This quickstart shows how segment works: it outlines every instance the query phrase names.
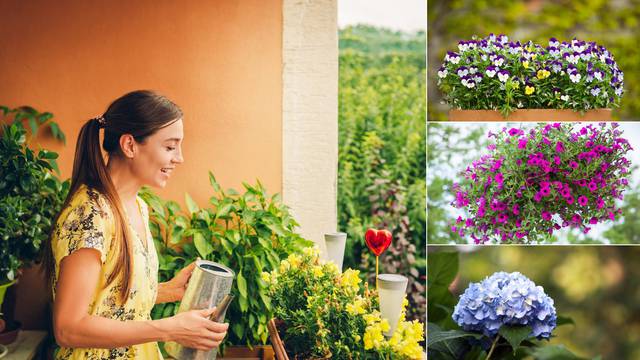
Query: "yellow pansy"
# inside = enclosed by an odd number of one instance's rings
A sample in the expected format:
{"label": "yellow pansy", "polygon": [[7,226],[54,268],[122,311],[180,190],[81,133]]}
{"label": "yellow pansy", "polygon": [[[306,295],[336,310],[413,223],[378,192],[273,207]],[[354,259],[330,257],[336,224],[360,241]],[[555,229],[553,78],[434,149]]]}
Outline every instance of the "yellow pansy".
{"label": "yellow pansy", "polygon": [[528,68],[529,66],[529,61],[526,60],[522,62],[522,63],[524,67],[524,68]]}
{"label": "yellow pansy", "polygon": [[540,79],[544,79],[550,76],[550,72],[548,70],[542,69],[537,71],[537,78]]}
{"label": "yellow pansy", "polygon": [[525,93],[526,95],[530,95],[534,93],[535,92],[535,88],[531,86],[526,85],[528,86],[525,87]]}

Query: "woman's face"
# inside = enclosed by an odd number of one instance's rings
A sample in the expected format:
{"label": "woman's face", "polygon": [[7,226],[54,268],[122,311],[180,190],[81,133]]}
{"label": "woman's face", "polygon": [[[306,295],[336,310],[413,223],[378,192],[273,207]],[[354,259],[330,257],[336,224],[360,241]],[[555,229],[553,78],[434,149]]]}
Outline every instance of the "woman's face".
{"label": "woman's face", "polygon": [[136,144],[137,149],[136,154],[133,158],[132,170],[134,174],[142,184],[162,188],[166,187],[166,183],[175,167],[179,164],[183,163],[182,151],[181,147],[183,139],[183,121],[180,119],[159,130],[152,135],[146,138],[144,142]]}

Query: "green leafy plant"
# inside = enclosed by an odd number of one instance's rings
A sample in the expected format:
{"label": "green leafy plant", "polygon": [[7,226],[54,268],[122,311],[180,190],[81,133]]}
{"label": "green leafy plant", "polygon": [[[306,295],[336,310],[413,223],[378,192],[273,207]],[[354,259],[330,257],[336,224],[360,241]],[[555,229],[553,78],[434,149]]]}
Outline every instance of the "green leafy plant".
{"label": "green leafy plant", "polygon": [[387,320],[382,318],[379,310],[378,295],[375,290],[369,290],[367,285],[360,289],[359,270],[347,269],[342,274],[334,264],[320,261],[317,248],[305,248],[302,255],[293,254],[281,262],[277,268],[269,273],[263,273],[264,280],[269,284],[269,293],[272,297],[275,317],[281,322],[278,330],[289,354],[299,359],[421,359],[424,351],[419,342],[423,340],[424,325],[417,320],[406,321],[405,316],[408,303],[405,299],[400,319],[391,337],[387,339],[382,334],[389,330],[390,325]]}
{"label": "green leafy plant", "polygon": [[27,144],[30,139],[36,137],[40,128],[48,128],[54,138],[66,144],[66,139],[65,135],[60,128],[57,122],[52,120],[53,114],[49,112],[40,113],[35,108],[28,106],[23,106],[12,109],[6,106],[0,105],[0,109],[3,113],[4,116],[9,117],[13,116],[11,123],[24,125],[24,123],[27,123],[31,131],[28,135]]}
{"label": "green leafy plant", "polygon": [[[578,360],[583,358],[577,356],[562,345],[550,344],[531,335],[532,331],[531,326],[502,325],[496,337],[490,337],[480,332],[462,330],[460,326],[452,319],[457,300],[448,288],[455,279],[458,271],[458,254],[453,252],[438,251],[429,254],[428,259],[429,276],[428,281],[429,294],[428,313],[429,322],[428,326],[427,347],[429,357],[440,359],[463,359],[467,360],[494,359],[539,359]],[[572,319],[567,317],[557,316],[557,326],[575,324]]]}
{"label": "green leafy plant", "polygon": [[[185,197],[187,211],[183,211],[177,202],[163,200],[146,189],[140,194],[152,209],[150,216],[152,233],[159,256],[159,281],[168,281],[178,271],[198,257],[220,263],[234,270],[236,274],[232,292],[238,298],[231,305],[226,316],[230,326],[227,342],[236,345],[253,345],[266,343],[268,336],[267,323],[272,313],[271,301],[266,292],[265,284],[261,279],[261,272],[272,270],[291,254],[299,252],[312,243],[300,237],[294,230],[298,225],[289,213],[288,207],[282,203],[279,195],[268,196],[267,191],[259,181],[254,186],[243,182],[244,194],[232,189],[223,190],[210,171],[209,178],[214,194],[210,199],[207,207],[200,207],[187,193]],[[157,304],[152,311],[152,317],[156,319],[176,314],[178,303]]]}
{"label": "green leafy plant", "polygon": [[2,136],[0,140],[0,216],[0,283],[13,280],[17,274],[17,270],[23,266],[28,266],[39,259],[42,242],[47,238],[52,226],[52,222],[63,203],[69,188],[69,181],[61,182],[52,172],[58,168],[55,161],[59,154],[43,149],[36,151],[28,147],[27,132],[20,119],[45,119],[44,121],[36,120],[35,128],[32,126],[32,134],[36,133],[38,127],[51,119],[50,113],[40,114],[31,108],[27,108],[26,113],[19,109],[11,110],[5,107],[1,107],[5,115],[14,114],[14,121],[2,126]]}

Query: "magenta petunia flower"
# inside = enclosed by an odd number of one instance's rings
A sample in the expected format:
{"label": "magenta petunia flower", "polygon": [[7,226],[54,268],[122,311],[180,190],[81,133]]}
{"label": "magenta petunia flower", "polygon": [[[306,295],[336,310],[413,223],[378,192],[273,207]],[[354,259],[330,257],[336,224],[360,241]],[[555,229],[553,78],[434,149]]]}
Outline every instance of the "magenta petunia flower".
{"label": "magenta petunia flower", "polygon": [[526,149],[528,140],[526,139],[528,138],[521,138],[518,143],[518,148],[521,149]]}
{"label": "magenta petunia flower", "polygon": [[588,198],[585,196],[580,196],[578,199],[578,203],[582,206],[586,206],[588,203]]}
{"label": "magenta petunia flower", "polygon": [[509,131],[509,135],[512,136],[520,135],[523,131],[519,129],[515,128],[511,128]]}
{"label": "magenta petunia flower", "polygon": [[570,161],[569,163],[569,167],[571,167],[572,169],[576,169],[580,166],[579,165],[578,163],[574,161]]}
{"label": "magenta petunia flower", "polygon": [[570,205],[574,203],[574,198],[571,196],[566,197],[565,199],[567,203],[568,204]]}
{"label": "magenta petunia flower", "polygon": [[597,190],[598,188],[597,184],[595,182],[591,181],[590,183],[589,181],[588,187],[591,192],[593,192]]}
{"label": "magenta petunia flower", "polygon": [[556,152],[559,153],[564,152],[565,148],[564,149],[564,144],[561,142],[557,142],[556,145]]}
{"label": "magenta petunia flower", "polygon": [[520,213],[520,206],[518,204],[514,204],[512,208],[512,211],[514,215],[519,215]]}
{"label": "magenta petunia flower", "polygon": [[552,218],[551,213],[547,212],[548,211],[543,211],[541,214],[542,219],[546,221],[550,221]]}

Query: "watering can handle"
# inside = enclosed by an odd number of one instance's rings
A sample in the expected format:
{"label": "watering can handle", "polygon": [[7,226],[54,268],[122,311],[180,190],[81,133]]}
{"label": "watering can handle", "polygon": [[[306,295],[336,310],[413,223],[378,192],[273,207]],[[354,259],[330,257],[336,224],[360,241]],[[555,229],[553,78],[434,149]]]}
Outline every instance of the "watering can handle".
{"label": "watering can handle", "polygon": [[225,313],[226,310],[229,306],[231,302],[234,298],[234,295],[228,294],[227,294],[220,303],[216,306],[216,310],[210,315],[209,319],[212,321],[218,322],[222,319],[220,319],[220,315]]}

